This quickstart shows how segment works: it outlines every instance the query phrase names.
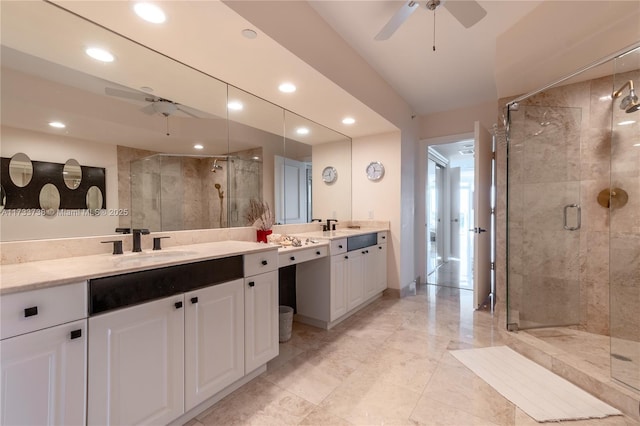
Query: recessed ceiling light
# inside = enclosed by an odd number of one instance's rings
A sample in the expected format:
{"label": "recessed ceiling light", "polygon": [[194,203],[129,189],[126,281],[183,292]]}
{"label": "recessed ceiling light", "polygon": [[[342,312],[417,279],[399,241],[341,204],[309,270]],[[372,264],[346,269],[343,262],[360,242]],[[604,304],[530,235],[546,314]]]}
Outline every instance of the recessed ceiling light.
{"label": "recessed ceiling light", "polygon": [[599,97],[599,100],[602,101],[608,101],[612,100],[612,96],[610,95],[605,95],[607,96],[603,96]]}
{"label": "recessed ceiling light", "polygon": [[355,119],[351,117],[345,117],[342,121],[342,123],[346,125],[350,125],[355,123]]}
{"label": "recessed ceiling light", "polygon": [[56,121],[51,121],[53,122],[49,122],[49,126],[56,128],[65,128],[66,126],[64,123]]}
{"label": "recessed ceiling light", "polygon": [[195,144],[193,147],[193,148],[199,150],[201,150],[205,147],[201,144]]}
{"label": "recessed ceiling light", "polygon": [[147,93],[151,93],[155,90],[152,88],[147,86],[144,86],[140,87],[140,90]]}
{"label": "recessed ceiling light", "polygon": [[300,127],[296,129],[296,133],[300,135],[305,135],[310,133],[309,129],[305,127]]}
{"label": "recessed ceiling light", "polygon": [[636,144],[632,145],[635,147],[640,147],[640,143],[638,143]]}
{"label": "recessed ceiling light", "polygon": [[232,101],[228,103],[228,108],[229,110],[238,111],[243,110],[243,105],[241,102],[237,101]]}
{"label": "recessed ceiling light", "polygon": [[114,58],[113,54],[102,48],[90,47],[85,50],[86,54],[94,59],[103,62],[113,62]]}
{"label": "recessed ceiling light", "polygon": [[257,38],[257,32],[251,29],[243,29],[241,32],[241,33],[245,38],[249,39],[253,39]]}
{"label": "recessed ceiling light", "polygon": [[281,92],[286,93],[291,93],[295,92],[297,88],[296,87],[294,84],[287,82],[280,84],[279,89]]}
{"label": "recessed ceiling light", "polygon": [[629,121],[624,121],[617,123],[617,124],[621,126],[628,125],[635,123],[637,122],[633,120],[627,120]]}
{"label": "recessed ceiling light", "polygon": [[161,8],[151,3],[143,2],[139,2],[134,5],[134,10],[137,15],[144,20],[151,23],[158,24],[166,22],[166,16]]}

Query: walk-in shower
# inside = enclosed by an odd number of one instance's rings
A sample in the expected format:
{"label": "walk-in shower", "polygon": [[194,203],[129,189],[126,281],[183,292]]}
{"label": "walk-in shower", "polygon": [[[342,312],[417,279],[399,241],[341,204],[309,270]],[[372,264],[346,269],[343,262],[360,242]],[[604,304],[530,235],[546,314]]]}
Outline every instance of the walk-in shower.
{"label": "walk-in shower", "polygon": [[636,45],[584,69],[557,83],[508,103],[505,107],[507,135],[507,242],[507,321],[509,330],[519,330],[585,357],[597,372],[630,389],[640,390],[640,105],[633,86],[640,84],[640,47]]}
{"label": "walk-in shower", "polygon": [[149,229],[153,231],[168,231],[190,229],[202,229],[238,226],[245,226],[244,212],[252,198],[262,198],[262,163],[253,151],[237,155],[198,155],[156,154],[131,162],[131,210],[133,227]]}

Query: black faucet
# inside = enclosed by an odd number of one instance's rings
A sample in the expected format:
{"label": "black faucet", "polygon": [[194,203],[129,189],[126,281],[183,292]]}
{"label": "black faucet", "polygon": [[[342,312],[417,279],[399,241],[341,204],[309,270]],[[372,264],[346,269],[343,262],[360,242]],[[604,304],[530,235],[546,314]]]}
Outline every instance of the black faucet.
{"label": "black faucet", "polygon": [[[327,219],[327,222],[325,226],[323,226],[323,231],[335,230],[335,224],[331,225],[331,222],[338,222],[338,220],[336,219]],[[325,228],[326,226],[326,229],[324,229]]]}
{"label": "black faucet", "polygon": [[133,247],[132,252],[141,252],[141,235],[147,235],[151,232],[147,229],[134,229],[132,230],[133,236]]}

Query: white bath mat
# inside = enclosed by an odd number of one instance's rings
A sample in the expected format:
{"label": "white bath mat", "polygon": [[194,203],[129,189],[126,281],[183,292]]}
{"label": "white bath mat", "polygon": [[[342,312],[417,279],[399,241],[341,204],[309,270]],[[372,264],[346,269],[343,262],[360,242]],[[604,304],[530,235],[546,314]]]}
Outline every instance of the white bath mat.
{"label": "white bath mat", "polygon": [[621,415],[620,411],[597,399],[573,384],[505,346],[450,351],[451,354],[506,398],[525,412],[531,417],[540,422],[602,418],[612,415]]}

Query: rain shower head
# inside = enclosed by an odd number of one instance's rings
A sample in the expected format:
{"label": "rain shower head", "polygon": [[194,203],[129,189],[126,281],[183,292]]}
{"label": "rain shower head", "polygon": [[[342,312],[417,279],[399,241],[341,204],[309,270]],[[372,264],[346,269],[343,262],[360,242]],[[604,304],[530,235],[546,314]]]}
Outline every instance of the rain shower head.
{"label": "rain shower head", "polygon": [[640,108],[640,103],[638,97],[635,92],[633,82],[631,79],[618,90],[613,93],[612,98],[616,98],[622,95],[622,91],[625,87],[629,86],[629,94],[622,99],[620,103],[620,109],[625,110],[626,113],[630,113],[638,111]]}

